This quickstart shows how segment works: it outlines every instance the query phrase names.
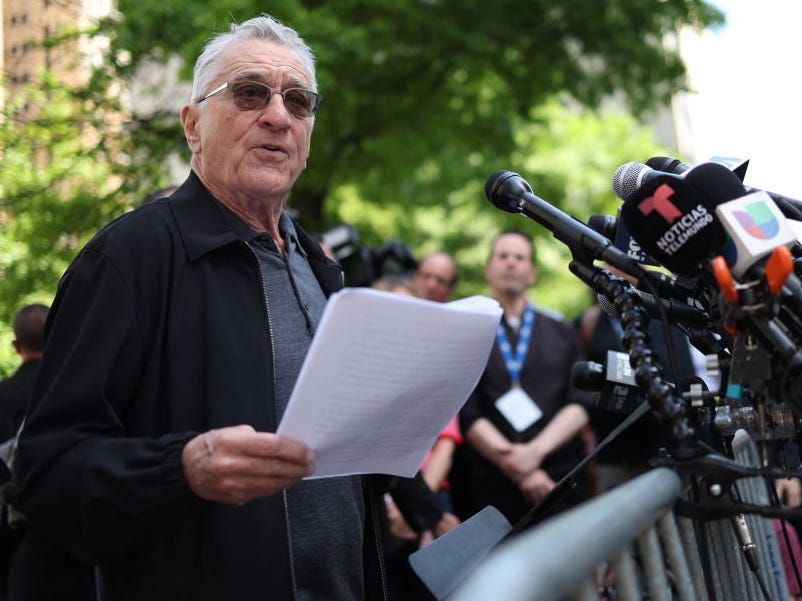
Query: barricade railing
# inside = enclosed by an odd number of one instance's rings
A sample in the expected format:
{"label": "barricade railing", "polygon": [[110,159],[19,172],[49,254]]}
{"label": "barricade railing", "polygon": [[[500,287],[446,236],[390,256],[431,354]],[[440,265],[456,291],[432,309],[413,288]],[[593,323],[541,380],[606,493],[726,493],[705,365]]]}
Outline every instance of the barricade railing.
{"label": "barricade railing", "polygon": [[[679,476],[669,468],[656,468],[609,491],[537,525],[499,545],[448,599],[452,601],[484,601],[488,599],[503,599],[507,601],[597,601],[601,599],[667,601],[756,601],[764,598],[754,575],[748,568],[729,518],[701,523],[674,514],[675,501],[687,493]],[[772,520],[753,516],[747,517],[758,552],[759,571],[773,600],[786,601],[789,597]],[[745,501],[768,502],[765,482],[759,480],[739,488]],[[751,462],[754,458],[754,444],[749,441],[735,446],[737,459]],[[707,560],[703,561],[702,548],[706,549]]]}

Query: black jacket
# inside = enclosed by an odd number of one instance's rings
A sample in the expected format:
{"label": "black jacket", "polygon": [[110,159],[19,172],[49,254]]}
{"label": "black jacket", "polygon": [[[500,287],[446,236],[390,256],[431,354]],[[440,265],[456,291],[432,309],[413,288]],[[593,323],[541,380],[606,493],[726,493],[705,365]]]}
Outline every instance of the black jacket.
{"label": "black jacket", "polygon": [[[200,500],[190,491],[182,473],[181,450],[198,432],[245,423],[260,431],[276,431],[277,419],[273,399],[272,348],[257,256],[228,226],[222,210],[193,172],[171,199],[155,201],[119,218],[97,233],[64,275],[48,319],[46,348],[28,420],[20,439],[12,498],[35,528],[65,544],[80,558],[99,564],[108,600],[292,599],[293,591],[283,494],[256,500],[242,507]],[[297,236],[326,295],[342,287],[342,272],[299,227]],[[364,547],[368,563],[377,564],[380,546],[369,519]],[[375,598],[374,587],[382,582],[373,572],[366,583],[367,598]],[[372,494],[366,506],[375,507]]]}
{"label": "black jacket", "polygon": [[[509,423],[495,405],[496,400],[511,389],[512,383],[504,358],[497,342],[493,346],[481,378],[460,412],[460,425],[462,432],[467,432],[476,420],[486,417],[510,442],[524,443],[534,439],[559,412],[569,404],[587,405],[590,396],[572,385],[570,374],[573,363],[585,358],[579,337],[571,324],[537,309],[528,349],[520,377],[520,386],[536,403],[543,413],[541,419],[520,432]],[[468,499],[461,499],[458,484],[452,484],[452,493],[462,512],[476,513],[487,505],[493,505],[503,513],[511,523],[515,523],[532,508],[517,486],[493,464],[486,459],[467,440],[461,449],[463,468],[470,473],[462,477],[467,479]],[[541,466],[556,483],[575,467],[585,456],[584,444],[578,434],[546,457]],[[581,482],[570,502],[575,503],[583,499],[586,483],[583,475]],[[517,338],[508,331],[513,349],[517,344]]]}
{"label": "black jacket", "polygon": [[0,443],[4,442],[15,436],[21,424],[30,399],[39,365],[39,359],[23,362],[15,373],[4,380],[0,382]]}

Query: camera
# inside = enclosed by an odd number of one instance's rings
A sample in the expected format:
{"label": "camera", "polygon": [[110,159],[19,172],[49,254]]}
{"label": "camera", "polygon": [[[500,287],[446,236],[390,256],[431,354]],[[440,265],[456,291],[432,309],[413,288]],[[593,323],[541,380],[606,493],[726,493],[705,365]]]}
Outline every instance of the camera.
{"label": "camera", "polygon": [[407,245],[396,239],[390,239],[375,247],[366,247],[361,244],[358,232],[353,225],[345,223],[334,227],[318,235],[318,240],[330,248],[344,270],[346,287],[369,286],[383,275],[398,274],[410,274],[417,268],[417,261]]}

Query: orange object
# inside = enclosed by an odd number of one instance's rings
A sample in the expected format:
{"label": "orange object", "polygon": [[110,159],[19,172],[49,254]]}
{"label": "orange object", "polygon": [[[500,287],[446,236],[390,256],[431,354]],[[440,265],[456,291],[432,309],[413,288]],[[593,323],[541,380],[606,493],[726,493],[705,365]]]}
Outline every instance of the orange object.
{"label": "orange object", "polygon": [[777,294],[784,284],[793,269],[793,261],[790,250],[785,246],[779,246],[772,252],[771,256],[766,264],[766,270],[765,275],[767,284],[772,294]]}
{"label": "orange object", "polygon": [[738,299],[738,294],[734,279],[728,267],[725,259],[721,256],[716,256],[712,262],[714,275],[719,286],[721,292],[725,299],[734,304]]}

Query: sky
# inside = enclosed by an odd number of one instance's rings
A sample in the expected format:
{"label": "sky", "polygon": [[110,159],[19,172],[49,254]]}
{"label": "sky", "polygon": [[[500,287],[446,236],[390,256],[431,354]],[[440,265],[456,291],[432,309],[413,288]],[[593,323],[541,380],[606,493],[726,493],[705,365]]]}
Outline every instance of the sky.
{"label": "sky", "polygon": [[750,159],[745,184],[802,200],[802,72],[800,65],[802,59],[802,0],[710,0],[727,14],[727,23],[723,28],[705,32],[700,36],[683,36],[681,43],[694,93],[687,95],[685,109],[690,130],[689,144],[682,158],[693,163],[703,162],[712,156],[732,156]]}

